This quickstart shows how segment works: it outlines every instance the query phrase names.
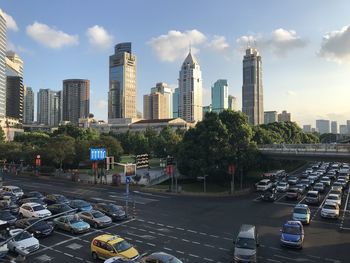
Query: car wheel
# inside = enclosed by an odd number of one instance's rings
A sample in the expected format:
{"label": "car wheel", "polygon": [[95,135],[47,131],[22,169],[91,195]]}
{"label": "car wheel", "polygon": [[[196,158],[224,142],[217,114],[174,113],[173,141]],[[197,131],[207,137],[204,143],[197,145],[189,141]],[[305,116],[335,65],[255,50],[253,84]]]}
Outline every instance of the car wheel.
{"label": "car wheel", "polygon": [[96,260],[99,258],[96,252],[92,252],[92,257],[95,261]]}
{"label": "car wheel", "polygon": [[98,228],[98,225],[95,221],[94,226],[94,228]]}

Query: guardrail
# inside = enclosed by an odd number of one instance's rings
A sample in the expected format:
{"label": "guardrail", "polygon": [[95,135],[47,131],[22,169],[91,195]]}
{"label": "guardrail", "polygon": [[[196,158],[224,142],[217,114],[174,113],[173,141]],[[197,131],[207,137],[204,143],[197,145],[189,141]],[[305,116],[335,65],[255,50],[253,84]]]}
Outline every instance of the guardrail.
{"label": "guardrail", "polygon": [[263,145],[257,148],[262,152],[289,152],[294,153],[303,152],[332,153],[349,153],[350,155],[350,144],[282,144],[280,145],[274,144],[270,145]]}

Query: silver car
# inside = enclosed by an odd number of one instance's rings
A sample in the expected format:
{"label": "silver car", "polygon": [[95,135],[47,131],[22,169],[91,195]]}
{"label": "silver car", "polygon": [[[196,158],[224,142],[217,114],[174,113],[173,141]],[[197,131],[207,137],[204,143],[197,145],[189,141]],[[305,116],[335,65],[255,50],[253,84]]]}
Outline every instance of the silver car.
{"label": "silver car", "polygon": [[108,226],[112,224],[112,219],[101,212],[96,210],[91,210],[93,211],[85,211],[78,213],[79,217],[89,224],[95,228],[104,227]]}

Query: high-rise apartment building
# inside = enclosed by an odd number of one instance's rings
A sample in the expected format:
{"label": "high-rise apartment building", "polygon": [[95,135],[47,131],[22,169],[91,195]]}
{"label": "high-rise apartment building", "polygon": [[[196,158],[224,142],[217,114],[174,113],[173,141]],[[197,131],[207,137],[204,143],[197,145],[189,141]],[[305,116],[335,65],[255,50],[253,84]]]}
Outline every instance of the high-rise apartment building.
{"label": "high-rise apartment building", "polygon": [[339,125],[339,131],[341,135],[346,135],[350,133],[348,133],[348,129],[347,125]]}
{"label": "high-rise apartment building", "polygon": [[23,119],[23,108],[24,92],[24,88],[23,84],[22,77],[16,76],[7,76],[6,79],[6,116],[12,118],[18,119],[19,123],[22,123]]}
{"label": "high-rise apartment building", "polygon": [[346,122],[347,130],[347,134],[350,134],[350,120],[347,120]]}
{"label": "high-rise apartment building", "polygon": [[63,80],[62,107],[62,115],[63,113],[62,120],[65,121],[70,121],[71,123],[78,124],[79,122],[79,118],[88,118],[90,111],[90,81],[85,79],[67,79]]}
{"label": "high-rise apartment building", "polygon": [[238,107],[237,106],[237,98],[235,96],[229,95],[228,98],[228,109],[235,111],[237,111]]}
{"label": "high-rise apartment building", "polygon": [[273,123],[278,121],[278,116],[277,111],[265,111],[264,114],[264,124],[266,124]]}
{"label": "high-rise apartment building", "polygon": [[286,111],[282,111],[282,113],[278,114],[278,122],[291,122],[291,113],[289,113]]}
{"label": "high-rise apartment building", "polygon": [[307,133],[311,133],[312,132],[312,128],[311,125],[303,125],[303,132]]}
{"label": "high-rise apartment building", "polygon": [[331,133],[334,134],[338,134],[338,126],[337,121],[331,121]]}
{"label": "high-rise apartment building", "polygon": [[188,122],[194,122],[201,121],[203,116],[202,107],[202,78],[201,73],[200,66],[195,58],[192,54],[190,50],[188,55],[184,61],[182,65],[181,69],[179,73],[179,117]]}
{"label": "high-rise apartment building", "polygon": [[23,62],[19,55],[12,51],[7,51],[5,60],[6,62],[6,75],[9,76],[18,76],[23,78]]}
{"label": "high-rise apartment building", "polygon": [[254,48],[248,48],[244,57],[243,62],[243,75],[242,98],[242,112],[248,116],[248,120],[249,124],[254,125],[264,124],[263,91],[262,74],[262,61],[258,51]]}
{"label": "high-rise apartment building", "polygon": [[169,116],[169,112],[168,99],[165,95],[159,92],[152,92],[152,93],[148,95],[144,95],[143,108],[144,119],[166,119],[170,118]]}
{"label": "high-rise apartment building", "polygon": [[330,133],[330,121],[328,120],[316,120],[316,128],[320,134]]}
{"label": "high-rise apartment building", "polygon": [[56,92],[49,89],[40,89],[37,96],[37,120],[38,124],[43,124],[51,126],[56,127],[58,126],[61,120],[61,114],[62,96],[62,92],[60,91]]}
{"label": "high-rise apartment building", "polygon": [[211,88],[212,110],[213,112],[217,112],[218,113],[224,110],[228,109],[228,83],[226,79],[218,79]]}
{"label": "high-rise apartment building", "polygon": [[129,42],[127,43],[120,43],[115,46],[115,54],[109,57],[109,82],[108,105],[108,119],[123,118],[137,118],[136,101],[136,57],[131,51],[131,43]]}
{"label": "high-rise apartment building", "polygon": [[32,88],[24,86],[24,93],[23,112],[23,123],[28,124],[30,124],[34,122],[34,93]]}
{"label": "high-rise apartment building", "polygon": [[174,90],[173,97],[173,118],[178,118],[179,116],[179,88],[175,88]]}
{"label": "high-rise apartment building", "polygon": [[5,60],[6,56],[6,47],[7,43],[6,34],[6,22],[4,14],[0,8],[0,117],[5,117],[6,113],[6,64]]}
{"label": "high-rise apartment building", "polygon": [[173,116],[173,91],[171,87],[169,87],[167,83],[161,82],[159,83],[157,83],[155,87],[151,88],[151,94],[158,92],[165,96],[166,100],[167,107],[166,112],[167,110],[166,118],[172,118]]}

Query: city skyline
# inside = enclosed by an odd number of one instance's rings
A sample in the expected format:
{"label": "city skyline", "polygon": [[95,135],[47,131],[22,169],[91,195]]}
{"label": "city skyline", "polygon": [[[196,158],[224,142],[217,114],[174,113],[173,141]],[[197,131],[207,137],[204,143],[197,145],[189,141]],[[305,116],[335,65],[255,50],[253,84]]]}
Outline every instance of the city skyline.
{"label": "city skyline", "polygon": [[[336,45],[339,41],[345,43],[349,36],[348,20],[346,11],[350,5],[345,0],[332,3],[311,1],[303,4],[302,9],[288,0],[284,6],[273,5],[274,0],[263,4],[257,1],[235,4],[225,0],[221,4],[201,3],[194,15],[196,19],[176,19],[175,12],[165,12],[159,17],[159,9],[180,11],[181,2],[164,4],[158,1],[152,1],[146,5],[158,8],[148,8],[148,14],[136,11],[137,21],[123,21],[124,13],[118,21],[109,18],[112,10],[106,2],[98,5],[86,3],[87,15],[74,25],[68,24],[58,16],[54,16],[52,12],[61,12],[72,17],[82,2],[70,3],[70,9],[63,9],[64,3],[50,3],[5,1],[1,7],[5,13],[12,17],[8,31],[9,47],[19,54],[24,62],[24,84],[33,87],[35,92],[42,88],[59,89],[64,78],[86,78],[91,80],[92,91],[91,111],[97,118],[107,120],[108,58],[115,44],[125,41],[133,42],[133,50],[138,57],[137,96],[137,110],[142,111],[142,97],[153,83],[164,81],[172,87],[177,88],[178,69],[186,55],[190,43],[202,69],[203,85],[203,105],[209,105],[211,84],[220,78],[228,79],[230,86],[229,94],[236,96],[241,110],[241,95],[242,77],[241,72],[242,48],[256,44],[264,60],[264,110],[287,110],[293,114],[293,119],[300,125],[314,123],[316,119],[331,119],[343,124],[350,116],[346,99],[350,94],[347,84],[350,80],[347,73],[350,50],[346,45]],[[227,22],[214,20],[213,13],[227,15],[228,10],[232,10],[234,19],[228,27]],[[256,20],[273,7],[276,15],[263,21],[257,25]],[[252,7],[256,10],[248,16],[255,15],[251,23],[248,19],[242,19],[241,11]],[[130,7],[142,10],[144,3],[130,1]],[[49,32],[51,37],[48,42],[39,32]],[[332,21],[324,22],[325,14],[334,15]],[[107,14],[102,16],[96,10],[105,10]],[[146,33],[139,30],[145,26],[150,29]],[[159,25],[160,17],[166,17],[165,22]],[[37,12],[39,6],[48,12]],[[87,18],[91,15],[96,18],[92,21]],[[189,8],[196,4],[189,2]],[[121,9],[124,3],[118,3]],[[328,103],[336,99],[337,103]],[[287,9],[289,14],[281,11]],[[20,10],[27,10],[23,14]]]}

